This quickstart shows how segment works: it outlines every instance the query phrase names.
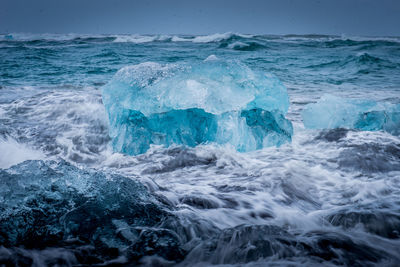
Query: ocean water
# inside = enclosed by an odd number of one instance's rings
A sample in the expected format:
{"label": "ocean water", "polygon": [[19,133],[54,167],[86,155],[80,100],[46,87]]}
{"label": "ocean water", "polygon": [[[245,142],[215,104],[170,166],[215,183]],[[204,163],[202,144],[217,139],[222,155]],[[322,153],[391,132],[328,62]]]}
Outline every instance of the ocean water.
{"label": "ocean water", "polygon": [[[205,36],[145,35],[10,34],[0,36],[0,265],[11,266],[138,266],[298,266],[399,266],[400,259],[400,38],[309,35],[263,36],[226,33]],[[244,110],[242,103],[257,103],[253,106],[272,112],[280,111],[279,129],[286,129],[284,138],[278,134],[267,142],[245,143],[251,138],[271,129],[271,123],[236,135],[236,129],[227,139],[205,136],[185,143],[170,131],[168,123],[153,126],[152,131],[164,131],[171,141],[153,142],[154,137],[144,140],[145,149],[130,150],[141,135],[137,130],[128,131],[138,122],[109,121],[110,113],[103,103],[105,99],[129,110],[136,108],[147,116],[157,109],[162,114],[174,108],[195,108],[220,116],[220,112]],[[143,94],[137,103],[124,101],[133,87],[125,87],[118,97],[106,98],[106,93],[118,90],[114,82],[124,70],[132,86],[139,84]],[[170,77],[164,66],[184,66],[193,70],[160,84],[159,77]],[[156,106],[145,89],[168,91],[169,104]],[[147,78],[140,66],[161,66]],[[200,67],[210,61],[229,62],[223,67]],[[203,98],[204,85],[215,93]],[[250,86],[255,86],[251,94],[240,94]],[[160,94],[157,101],[163,103],[166,94]],[[275,102],[262,99],[269,93]],[[198,130],[196,124],[188,124],[190,129]],[[287,95],[289,101],[287,108],[284,100]],[[141,70],[132,73],[126,69]],[[190,123],[192,117],[183,117]]]}

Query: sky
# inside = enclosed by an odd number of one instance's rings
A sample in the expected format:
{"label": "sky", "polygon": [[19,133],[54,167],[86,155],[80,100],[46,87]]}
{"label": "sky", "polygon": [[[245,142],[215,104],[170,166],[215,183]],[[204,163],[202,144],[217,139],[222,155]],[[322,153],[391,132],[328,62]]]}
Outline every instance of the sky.
{"label": "sky", "polygon": [[257,34],[321,34],[379,36],[400,36],[400,0],[247,0],[243,1],[235,0],[228,1],[218,0],[113,0],[0,0],[0,33],[22,32],[27,33],[50,33],[137,34],[205,34],[231,32]]}

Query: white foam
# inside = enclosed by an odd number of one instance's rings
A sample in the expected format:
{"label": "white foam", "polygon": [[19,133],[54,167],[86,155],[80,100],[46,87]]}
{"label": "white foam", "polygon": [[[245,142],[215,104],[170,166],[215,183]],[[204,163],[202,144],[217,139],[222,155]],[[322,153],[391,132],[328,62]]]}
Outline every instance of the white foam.
{"label": "white foam", "polygon": [[239,42],[239,41],[228,45],[228,48],[232,49],[236,49],[248,47],[250,45],[242,42]]}
{"label": "white foam", "polygon": [[218,60],[218,57],[213,54],[209,56],[203,61],[214,61]]}
{"label": "white foam", "polygon": [[198,43],[202,43],[217,42],[228,38],[232,36],[234,34],[230,33],[225,33],[223,34],[217,33],[215,34],[202,36],[198,36],[193,39],[193,42]]}
{"label": "white foam", "polygon": [[[57,156],[69,161],[89,164],[102,159],[102,154],[107,148],[107,134],[108,130],[107,125],[107,118],[104,107],[101,101],[101,96],[99,92],[87,86],[83,91],[75,89],[71,90],[65,90],[47,91],[28,97],[18,99],[9,104],[5,104],[6,109],[2,114],[0,109],[0,118],[3,117],[18,124],[22,120],[27,121],[29,126],[20,128],[18,126],[9,134],[15,139],[24,138],[28,139],[29,144],[33,144],[37,147],[42,147],[46,153]],[[15,112],[22,107],[26,108],[22,113]],[[6,150],[1,146],[0,153]],[[2,145],[8,148],[7,144]],[[18,143],[15,147],[19,148]]]}
{"label": "white foam", "polygon": [[114,42],[119,43],[129,42],[134,43],[138,43],[136,44],[151,42],[155,41],[156,37],[157,36],[149,36],[131,35],[119,35],[121,36],[116,36],[116,38],[114,41]]}
{"label": "white foam", "polygon": [[166,41],[171,40],[174,38],[168,35],[117,35],[113,37],[117,38],[112,42],[121,43],[136,43],[134,44],[148,43],[158,41]]}
{"label": "white foam", "polygon": [[5,169],[22,162],[28,160],[41,160],[45,158],[45,156],[43,152],[34,149],[25,144],[18,143],[18,142],[11,138],[6,139],[0,139],[0,167]]}
{"label": "white foam", "polygon": [[229,32],[227,33],[219,33],[208,35],[200,36],[196,36],[192,41],[195,43],[202,43],[219,42],[230,38],[234,36],[238,36],[244,38],[250,38],[253,36],[251,35],[237,34]]}
{"label": "white foam", "polygon": [[192,38],[184,38],[177,36],[173,36],[171,39],[172,42],[187,42],[192,41]]}

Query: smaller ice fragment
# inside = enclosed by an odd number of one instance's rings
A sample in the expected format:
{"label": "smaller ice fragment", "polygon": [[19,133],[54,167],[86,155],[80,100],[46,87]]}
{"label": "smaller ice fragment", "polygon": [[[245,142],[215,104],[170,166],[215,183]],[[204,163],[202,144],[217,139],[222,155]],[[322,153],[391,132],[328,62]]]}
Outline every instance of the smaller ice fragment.
{"label": "smaller ice fragment", "polygon": [[390,133],[394,135],[400,135],[400,104],[395,105],[390,103],[376,102],[371,100],[355,99],[346,99],[331,95],[325,95],[316,103],[310,104],[306,106],[302,113],[303,122],[306,128],[317,129],[348,128],[369,131],[375,131],[382,130]]}

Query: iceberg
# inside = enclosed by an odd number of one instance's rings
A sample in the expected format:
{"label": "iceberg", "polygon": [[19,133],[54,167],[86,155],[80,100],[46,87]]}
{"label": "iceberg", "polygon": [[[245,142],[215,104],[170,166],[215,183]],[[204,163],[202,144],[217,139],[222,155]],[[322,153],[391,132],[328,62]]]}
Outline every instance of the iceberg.
{"label": "iceberg", "polygon": [[316,103],[308,104],[302,112],[303,122],[306,128],[315,129],[323,129],[344,128],[361,130],[366,131],[377,131],[381,130],[396,135],[400,135],[400,104],[394,104],[361,99],[347,99],[331,95],[325,95]]}
{"label": "iceberg", "polygon": [[213,60],[207,60],[194,64],[163,64],[148,62],[122,68],[115,75],[102,89],[103,102],[107,110],[113,147],[115,151],[135,155],[146,152],[152,144],[168,146],[175,144],[193,147],[199,144],[209,143],[230,144],[240,151],[249,151],[262,148],[267,146],[280,145],[291,140],[293,132],[292,125],[285,117],[289,104],[289,100],[286,88],[276,77],[257,71],[252,70],[242,63],[235,61],[225,61],[213,56]]}

